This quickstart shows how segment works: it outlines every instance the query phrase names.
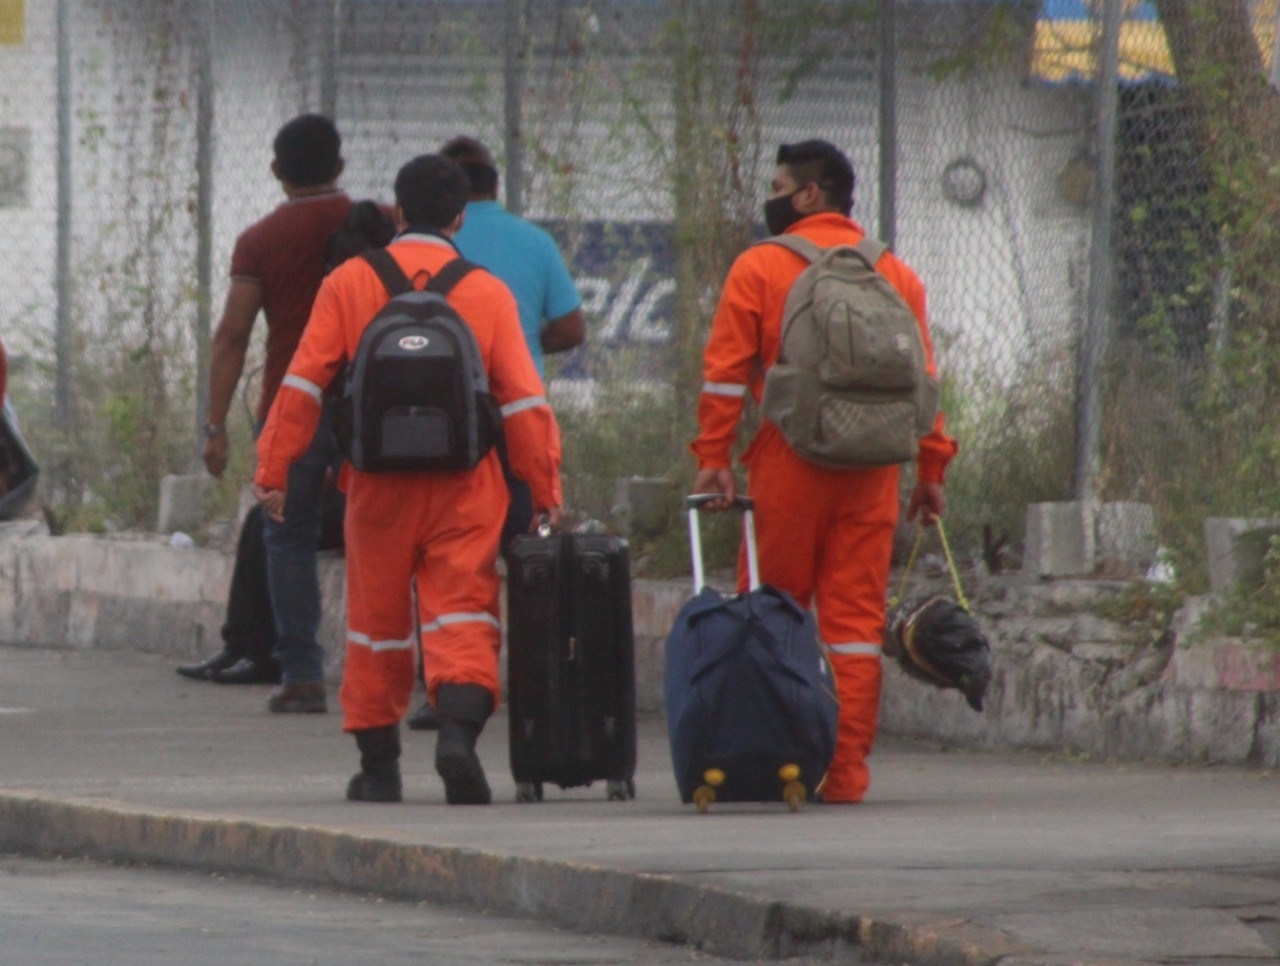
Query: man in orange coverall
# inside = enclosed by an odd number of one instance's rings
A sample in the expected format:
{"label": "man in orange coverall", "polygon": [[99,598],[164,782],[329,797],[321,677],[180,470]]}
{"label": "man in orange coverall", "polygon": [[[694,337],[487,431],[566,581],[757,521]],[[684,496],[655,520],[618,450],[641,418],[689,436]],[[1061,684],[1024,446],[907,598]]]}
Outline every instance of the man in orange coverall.
{"label": "man in orange coverall", "polygon": [[[874,743],[882,678],[881,646],[893,536],[899,511],[899,466],[833,470],[804,460],[793,451],[776,426],[766,420],[742,457],[748,473],[748,491],[756,505],[760,580],[789,591],[804,608],[816,602],[820,636],[828,647],[837,682],[840,714],[836,751],[820,793],[824,803],[861,802],[870,781],[866,759]],[[724,494],[725,500],[707,504],[711,510],[726,510],[737,489],[730,456],[747,391],[760,401],[765,372],[778,358],[783,307],[789,290],[808,262],[779,245],[755,245],[738,257],[726,278],[704,355],[704,382],[698,408],[700,432],[691,448],[699,461],[694,492]],[[764,215],[770,234],[795,233],[825,247],[858,244],[865,231],[850,218],[855,177],[848,158],[828,142],[813,140],[781,147]],[[930,524],[944,513],[943,474],[957,444],[943,432],[943,417],[939,412],[931,433],[919,441],[917,482],[909,502],[908,517]],[[931,374],[935,369],[922,283],[908,266],[889,252],[875,266],[902,295],[918,319]],[[746,588],[745,560],[740,566],[739,586]]]}
{"label": "man in orange coverall", "polygon": [[[348,783],[348,800],[400,801],[401,795],[399,723],[408,706],[415,681],[414,643],[420,638],[431,698],[441,718],[434,761],[450,804],[489,804],[492,795],[474,745],[499,695],[499,580],[495,566],[509,496],[495,447],[473,470],[454,472],[362,473],[345,464],[339,483],[347,494],[346,520],[348,623],[344,678],[340,694],[346,730],[354,735],[361,754],[361,770]],[[257,495],[270,515],[282,513],[288,466],[303,453],[317,426],[324,389],[355,353],[363,330],[389,297],[370,264],[356,257],[333,271],[321,285],[305,332],[258,441]],[[509,458],[516,473],[531,485],[535,509],[560,522],[560,433],[523,336],[514,299],[505,285],[483,270],[474,270],[457,283],[447,298],[475,333],[493,393],[502,409]],[[405,164],[395,179],[397,237],[387,249],[418,288],[458,255],[451,238],[461,225],[469,179],[457,163],[437,155],[422,155]],[[415,630],[411,587],[416,583],[418,604]]]}

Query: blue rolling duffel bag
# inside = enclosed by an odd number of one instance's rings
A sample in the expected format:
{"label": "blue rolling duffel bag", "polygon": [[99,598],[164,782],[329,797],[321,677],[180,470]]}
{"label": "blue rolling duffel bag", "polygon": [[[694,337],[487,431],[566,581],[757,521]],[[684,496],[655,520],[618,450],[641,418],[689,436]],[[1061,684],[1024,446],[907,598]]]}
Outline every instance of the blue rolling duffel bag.
{"label": "blue rolling duffel bag", "polygon": [[742,510],[751,590],[747,593],[728,595],[704,585],[698,509],[717,496],[701,494],[687,497],[693,563],[695,596],[683,606],[667,639],[665,651],[665,699],[672,759],[681,799],[705,812],[712,802],[786,802],[793,811],[814,794],[835,751],[838,705],[832,669],[819,641],[815,620],[786,592],[759,582],[752,500],[740,496],[734,503]]}

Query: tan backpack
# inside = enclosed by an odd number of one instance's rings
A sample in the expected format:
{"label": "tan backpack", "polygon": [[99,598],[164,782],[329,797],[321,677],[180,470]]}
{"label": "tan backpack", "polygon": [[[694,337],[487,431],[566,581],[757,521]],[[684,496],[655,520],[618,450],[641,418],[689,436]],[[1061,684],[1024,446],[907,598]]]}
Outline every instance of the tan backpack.
{"label": "tan backpack", "polygon": [[873,267],[887,249],[881,242],[865,237],[857,246],[841,245],[826,249],[798,235],[778,235],[757,242],[784,246],[811,262],[791,287],[785,301],[779,358],[766,374],[761,409],[762,416],[777,425],[792,448],[802,457],[817,464],[839,468],[883,466],[904,463],[917,457],[918,439],[932,430],[938,402],[938,382],[927,373],[924,344],[916,317],[892,284]]}

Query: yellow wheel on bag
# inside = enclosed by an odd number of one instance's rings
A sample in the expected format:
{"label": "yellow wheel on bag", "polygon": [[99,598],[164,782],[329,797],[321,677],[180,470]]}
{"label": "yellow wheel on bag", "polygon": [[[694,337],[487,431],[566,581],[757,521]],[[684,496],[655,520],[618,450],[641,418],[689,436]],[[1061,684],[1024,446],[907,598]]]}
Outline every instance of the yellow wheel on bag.
{"label": "yellow wheel on bag", "polygon": [[780,767],[778,773],[779,778],[784,782],[795,782],[800,776],[800,769],[798,765],[792,764],[787,764]]}
{"label": "yellow wheel on bag", "polygon": [[797,781],[789,781],[784,788],[783,793],[783,798],[792,812],[797,812],[807,797],[805,786],[801,783]]}
{"label": "yellow wheel on bag", "polygon": [[721,769],[715,768],[710,768],[704,771],[703,776],[704,780],[709,786],[716,787],[720,786],[725,781],[725,774]]}

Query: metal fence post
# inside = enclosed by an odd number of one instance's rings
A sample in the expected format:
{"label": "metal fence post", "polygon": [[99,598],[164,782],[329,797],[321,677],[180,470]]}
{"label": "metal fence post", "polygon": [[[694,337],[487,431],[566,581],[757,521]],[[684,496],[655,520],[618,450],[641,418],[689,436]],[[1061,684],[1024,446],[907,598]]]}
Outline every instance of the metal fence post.
{"label": "metal fence post", "polygon": [[58,424],[65,428],[72,425],[72,345],[71,262],[72,230],[72,80],[70,22],[70,0],[57,0],[56,17],[57,30],[57,158],[56,257],[55,406]]}
{"label": "metal fence post", "polygon": [[1122,21],[1122,0],[1104,0],[1100,59],[1095,94],[1095,130],[1098,141],[1091,215],[1091,234],[1086,323],[1081,343],[1079,389],[1077,408],[1077,443],[1073,491],[1075,499],[1082,500],[1095,496],[1100,466],[1101,432],[1101,372],[1110,340],[1113,278],[1112,263],[1112,220],[1114,216],[1119,53],[1119,40]]}
{"label": "metal fence post", "polygon": [[522,122],[523,112],[523,92],[527,43],[527,15],[525,0],[505,0],[506,28],[504,34],[504,144],[505,166],[505,207],[517,216],[523,213],[523,182],[524,152]]}
{"label": "metal fence post", "polygon": [[896,185],[897,163],[896,67],[897,53],[896,18],[896,0],[879,0],[879,107],[878,111],[879,141],[879,215],[878,236],[891,249],[896,241]]}
{"label": "metal fence post", "polygon": [[340,14],[341,0],[320,0],[319,6],[318,27],[322,34],[320,48],[319,112],[333,120],[337,121],[338,80],[337,63],[340,50],[339,34],[341,19]]}
{"label": "metal fence post", "polygon": [[196,137],[196,232],[197,238],[196,261],[197,288],[196,309],[196,363],[195,462],[198,467],[203,444],[202,424],[207,420],[212,296],[214,106],[214,88],[212,58],[214,25],[213,0],[199,0],[199,20]]}

